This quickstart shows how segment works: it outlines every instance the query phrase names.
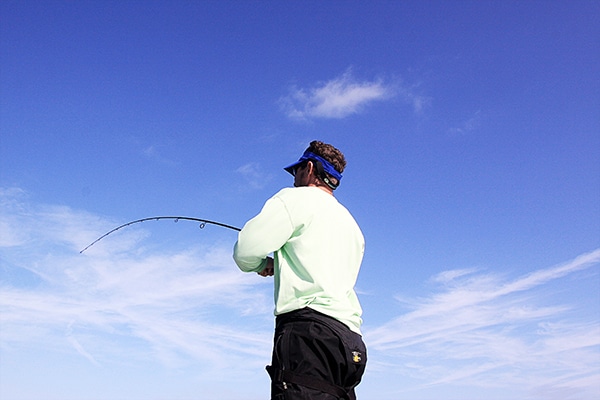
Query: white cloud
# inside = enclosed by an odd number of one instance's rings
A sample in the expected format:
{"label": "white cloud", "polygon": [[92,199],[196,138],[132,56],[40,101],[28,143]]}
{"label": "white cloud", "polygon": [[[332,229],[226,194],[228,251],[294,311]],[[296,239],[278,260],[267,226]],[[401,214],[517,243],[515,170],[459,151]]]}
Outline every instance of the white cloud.
{"label": "white cloud", "polygon": [[464,135],[469,133],[479,128],[481,121],[481,110],[477,110],[474,114],[464,121],[457,126],[449,129],[449,133],[453,135]]}
{"label": "white cloud", "polygon": [[352,75],[350,69],[340,76],[311,88],[306,89],[293,87],[288,96],[280,99],[283,109],[289,117],[298,119],[321,118],[329,118],[340,119],[359,112],[367,105],[375,101],[386,100],[395,95],[395,88],[385,83],[381,80],[371,81],[358,81]]}
{"label": "white cloud", "polygon": [[[148,370],[165,369],[167,375],[188,369],[206,384],[206,393],[228,390],[232,374],[245,382],[230,398],[258,398],[269,389],[264,367],[269,361],[272,336],[272,281],[239,271],[231,261],[231,244],[223,245],[212,239],[210,231],[202,231],[203,240],[184,241],[176,246],[162,247],[156,237],[136,225],[106,239],[81,255],[79,250],[117,224],[90,214],[62,206],[31,204],[21,191],[0,191],[0,223],[8,227],[5,241],[0,242],[0,351],[5,365],[29,366],[27,355],[33,353],[36,365],[47,363],[60,371],[69,358],[79,360],[68,372],[74,375],[86,365],[91,369],[88,376],[104,376],[114,386],[103,386],[123,397],[107,370],[127,371],[123,379],[140,381],[135,390],[130,387],[127,398],[147,398],[142,391],[160,387],[148,382]],[[591,399],[600,388],[600,325],[597,308],[590,313],[574,296],[562,301],[555,295],[562,290],[578,291],[580,279],[598,279],[599,249],[561,265],[545,268],[511,279],[477,269],[464,269],[441,272],[429,281],[438,288],[426,297],[402,300],[412,310],[400,316],[389,315],[387,324],[363,327],[369,351],[369,367],[360,393],[375,393],[370,398],[477,398],[484,391],[513,398],[545,399]],[[2,368],[3,390],[25,393],[11,367]],[[41,385],[45,378],[32,372],[27,379]],[[59,373],[49,388],[67,384]],[[68,397],[56,392],[53,398],[82,398],[74,394]],[[258,382],[250,395],[249,382]],[[69,385],[78,380],[69,378]]]}
{"label": "white cloud", "polygon": [[[600,322],[597,314],[589,314],[584,310],[577,310],[575,304],[554,303],[548,300],[552,291],[547,285],[561,283],[565,286],[577,278],[577,272],[590,269],[597,280],[600,261],[600,248],[564,264],[536,271],[513,280],[506,280],[496,275],[470,270],[444,271],[432,280],[442,284],[441,291],[412,302],[413,310],[377,328],[367,330],[366,335],[370,348],[380,363],[394,366],[400,375],[419,379],[426,386],[443,385],[446,391],[449,387],[513,387],[530,396],[536,393],[548,393],[552,387],[562,396],[540,396],[546,399],[571,398],[566,395],[587,398],[600,388]],[[562,280],[568,276],[568,283]]]}
{"label": "white cloud", "polygon": [[412,85],[410,86],[399,84],[395,87],[397,87],[397,92],[402,101],[403,101],[407,104],[411,105],[415,114],[421,114],[430,106],[432,102],[432,98],[428,96],[422,94],[419,89],[419,85]]}
{"label": "white cloud", "polygon": [[169,252],[148,250],[140,246],[140,237],[145,236],[140,228],[131,228],[89,249],[82,255],[78,251],[114,224],[91,215],[62,206],[40,206],[21,202],[11,193],[0,193],[3,207],[0,211],[0,223],[10,228],[0,247],[3,274],[0,283],[0,300],[1,350],[28,347],[77,354],[95,366],[110,365],[120,361],[125,353],[130,360],[141,362],[160,362],[171,365],[201,362],[206,368],[227,368],[233,371],[248,368],[246,359],[255,360],[255,368],[262,368],[268,359],[271,342],[272,299],[270,282],[266,279],[242,273],[235,266],[231,257],[231,246],[211,243],[209,231],[202,231],[206,244],[173,249]]}
{"label": "white cloud", "polygon": [[160,164],[171,167],[179,165],[179,162],[166,157],[161,149],[161,146],[150,145],[141,149],[141,154],[147,159]]}
{"label": "white cloud", "polygon": [[259,164],[255,162],[251,162],[240,167],[235,171],[243,177],[248,185],[252,189],[260,189],[264,187],[268,183],[271,178],[271,175],[264,172]]}
{"label": "white cloud", "polygon": [[469,269],[464,269],[452,270],[444,271],[436,275],[432,279],[432,281],[437,282],[445,283],[449,283],[460,277],[471,274],[477,270],[471,268]]}

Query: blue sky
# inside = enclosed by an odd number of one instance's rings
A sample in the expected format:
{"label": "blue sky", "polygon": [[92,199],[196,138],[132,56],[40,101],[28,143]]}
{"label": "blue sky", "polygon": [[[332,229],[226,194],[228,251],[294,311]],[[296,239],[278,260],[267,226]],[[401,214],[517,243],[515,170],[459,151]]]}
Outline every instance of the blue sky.
{"label": "blue sky", "polygon": [[256,214],[267,198],[293,181],[282,168],[297,159],[312,139],[333,143],[344,152],[349,163],[336,197],[351,210],[364,232],[367,249],[357,288],[364,310],[364,335],[369,351],[369,368],[358,390],[360,400],[435,399],[593,399],[600,393],[600,29],[600,3],[593,1],[75,1],[5,1],[0,3],[0,393],[2,399],[121,400],[268,399],[269,383],[263,366],[269,362],[273,327],[272,280],[240,272],[231,259],[235,231],[183,221],[150,221],[123,229],[79,255],[79,250],[110,229],[130,220],[157,215],[180,215],[211,219],[238,226]]}

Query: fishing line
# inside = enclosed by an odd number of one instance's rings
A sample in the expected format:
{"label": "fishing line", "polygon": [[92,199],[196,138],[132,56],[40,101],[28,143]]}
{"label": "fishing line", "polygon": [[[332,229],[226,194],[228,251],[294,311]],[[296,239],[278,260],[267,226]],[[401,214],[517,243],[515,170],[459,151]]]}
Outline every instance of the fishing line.
{"label": "fishing line", "polygon": [[159,216],[157,217],[149,217],[136,220],[123,224],[113,229],[101,236],[97,239],[80,251],[80,255],[82,253],[107,236],[121,229],[134,224],[152,220],[157,220],[170,219],[175,221],[173,222],[178,222],[180,220],[184,220],[200,222],[199,228],[202,229],[207,225],[205,224],[210,224],[218,226],[236,231],[241,231],[241,229],[237,227],[219,222],[199,218],[180,216]]}

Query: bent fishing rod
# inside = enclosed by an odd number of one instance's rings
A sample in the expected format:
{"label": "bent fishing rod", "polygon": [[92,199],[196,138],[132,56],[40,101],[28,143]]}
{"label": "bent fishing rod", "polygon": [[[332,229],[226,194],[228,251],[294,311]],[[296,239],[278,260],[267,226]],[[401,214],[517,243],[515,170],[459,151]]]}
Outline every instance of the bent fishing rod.
{"label": "bent fishing rod", "polygon": [[237,231],[241,231],[241,229],[237,227],[219,222],[199,218],[180,216],[159,216],[157,217],[149,217],[136,220],[128,222],[117,227],[104,234],[80,251],[80,254],[84,252],[95,244],[109,235],[121,229],[134,224],[154,220],[159,220],[170,219],[175,221],[173,222],[178,222],[180,220],[184,220],[200,222],[199,228],[202,229],[208,224],[210,224]]}

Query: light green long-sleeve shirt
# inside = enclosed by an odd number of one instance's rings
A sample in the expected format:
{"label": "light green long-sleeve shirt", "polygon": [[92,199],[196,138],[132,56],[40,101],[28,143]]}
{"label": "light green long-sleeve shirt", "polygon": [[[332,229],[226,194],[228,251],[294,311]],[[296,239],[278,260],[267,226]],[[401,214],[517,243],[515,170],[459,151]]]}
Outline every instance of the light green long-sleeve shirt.
{"label": "light green long-sleeve shirt", "polygon": [[355,220],[346,208],[333,196],[316,187],[284,188],[267,201],[258,215],[245,224],[234,247],[234,259],[241,270],[247,272],[259,272],[265,267],[268,255],[274,253],[275,315],[308,307],[337,319],[345,324],[353,331],[360,334],[362,310],[354,289],[364,252],[364,237]]}

